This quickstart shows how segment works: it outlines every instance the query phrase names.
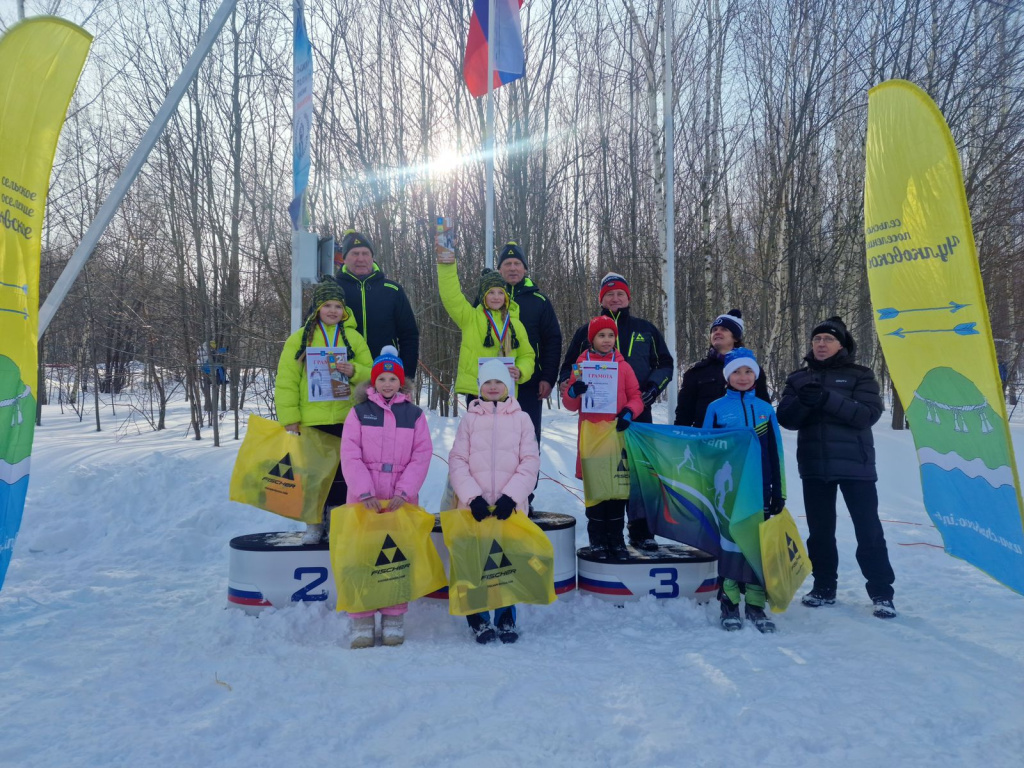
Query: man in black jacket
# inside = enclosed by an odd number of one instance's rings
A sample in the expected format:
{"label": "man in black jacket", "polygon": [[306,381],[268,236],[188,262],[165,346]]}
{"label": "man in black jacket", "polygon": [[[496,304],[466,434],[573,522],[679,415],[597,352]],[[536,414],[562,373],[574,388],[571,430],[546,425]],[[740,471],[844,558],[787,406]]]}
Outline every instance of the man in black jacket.
{"label": "man in black jacket", "polygon": [[533,423],[539,446],[541,437],[541,418],[543,401],[549,397],[555,382],[561,353],[562,336],[557,316],[550,300],[527,275],[527,260],[521,247],[515,241],[509,241],[502,249],[498,256],[497,269],[506,283],[509,296],[519,307],[519,318],[525,328],[536,355],[535,373],[527,383],[519,387],[517,399],[523,411],[527,413]]}
{"label": "man in black jacket", "polygon": [[[725,356],[736,348],[743,346],[744,321],[740,309],[731,309],[728,313],[718,316],[710,327],[710,347],[706,357],[684,372],[679,392],[674,422],[675,426],[702,427],[706,411],[710,403],[726,395],[727,384],[723,371]],[[763,368],[757,376],[754,389],[755,397],[770,402]]]}
{"label": "man in black jacket", "polygon": [[415,376],[418,361],[419,335],[417,323],[407,295],[399,284],[386,278],[383,272],[374,260],[372,241],[359,232],[348,230],[340,243],[345,265],[335,274],[335,279],[344,291],[346,306],[355,316],[357,330],[366,340],[371,355],[377,357],[384,346],[391,345],[396,347],[403,362],[406,377],[410,379]]}
{"label": "man in black jacket", "polygon": [[[599,302],[602,308],[601,315],[611,316],[618,328],[617,347],[635,373],[644,404],[644,412],[633,421],[652,424],[651,406],[671,380],[675,364],[661,333],[651,322],[632,316],[629,311],[631,296],[629,285],[623,276],[610,272],[600,281]],[[646,519],[630,507],[627,511],[630,518],[628,525],[630,545],[648,551],[655,551],[659,547],[650,532]],[[558,379],[560,384],[569,379],[572,366],[589,345],[587,322],[576,331],[564,357]]]}
{"label": "man in black jacket", "polygon": [[805,358],[807,366],[789,375],[777,412],[780,426],[798,431],[797,457],[809,532],[807,548],[814,579],[813,589],[801,599],[804,605],[814,607],[833,604],[836,598],[838,555],[835,537],[837,490],[841,490],[852,520],[857,540],[856,558],[866,581],[866,589],[874,605],[874,615],[880,618],[895,618],[893,583],[895,579],[878,513],[875,458],[871,428],[878,420],[884,408],[877,383],[870,368],[853,363],[857,345],[840,318],[835,315],[814,328],[811,351]]}

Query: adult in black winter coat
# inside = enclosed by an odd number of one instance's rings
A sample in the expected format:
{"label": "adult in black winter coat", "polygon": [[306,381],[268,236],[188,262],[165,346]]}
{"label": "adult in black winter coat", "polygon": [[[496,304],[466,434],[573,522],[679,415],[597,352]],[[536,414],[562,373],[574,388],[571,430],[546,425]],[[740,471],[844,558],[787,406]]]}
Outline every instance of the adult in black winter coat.
{"label": "adult in black winter coat", "polygon": [[541,421],[543,401],[549,397],[556,380],[561,355],[562,337],[560,326],[550,298],[541,292],[528,274],[526,257],[521,247],[514,241],[509,241],[498,255],[497,268],[505,282],[510,297],[519,307],[519,318],[525,329],[536,354],[536,365],[534,375],[518,389],[517,399],[523,411],[529,415],[534,425],[538,443],[541,439]]}
{"label": "adult in black winter coat", "polygon": [[372,356],[377,357],[385,345],[394,345],[398,350],[407,379],[413,379],[418,364],[419,332],[417,323],[407,295],[399,284],[386,278],[384,273],[375,262],[372,242],[361,233],[349,230],[342,239],[341,248],[344,258],[344,266],[333,276],[344,292],[346,305],[355,317],[357,329],[366,341]]}
{"label": "adult in black winter coat", "polygon": [[[661,332],[650,322],[630,315],[629,307],[631,296],[629,286],[625,278],[615,273],[609,273],[602,279],[599,294],[599,302],[602,308],[601,315],[610,316],[616,323],[618,330],[618,348],[635,373],[639,385],[645,408],[635,422],[652,423],[651,406],[672,379],[674,362]],[[578,329],[570,342],[557,377],[560,384],[568,380],[572,366],[589,346],[588,335],[589,322]]]}
{"label": "adult in black winter coat", "polygon": [[[675,426],[702,427],[708,406],[726,394],[727,383],[723,373],[726,354],[743,345],[744,323],[740,309],[734,309],[717,317],[710,327],[710,347],[706,357],[695,364],[684,373],[678,397],[674,422]],[[770,403],[764,370],[760,369],[755,383],[754,394],[758,398]]]}
{"label": "adult in black winter coat", "polygon": [[853,523],[858,544],[856,554],[876,616],[887,619],[897,615],[892,603],[894,577],[878,512],[877,477],[871,428],[878,420],[883,410],[878,384],[869,368],[854,363],[856,344],[839,317],[832,317],[813,328],[811,352],[805,357],[807,366],[789,375],[777,412],[780,426],[798,431],[797,461],[802,483],[809,535],[806,543],[814,577],[813,589],[801,599],[804,605],[815,607],[835,603],[837,582],[838,555],[835,537],[837,490],[841,490]]}
{"label": "adult in black winter coat", "polygon": [[[602,308],[601,315],[611,316],[618,328],[617,343],[618,349],[635,373],[645,408],[633,421],[652,424],[651,406],[671,380],[674,368],[674,361],[660,331],[650,322],[632,316],[629,311],[631,296],[628,283],[624,277],[616,273],[609,273],[600,281],[599,302]],[[630,545],[646,551],[657,551],[658,546],[641,511],[630,505],[627,509]],[[578,329],[569,345],[559,373],[559,383],[567,381],[579,356],[589,347],[588,323]]]}

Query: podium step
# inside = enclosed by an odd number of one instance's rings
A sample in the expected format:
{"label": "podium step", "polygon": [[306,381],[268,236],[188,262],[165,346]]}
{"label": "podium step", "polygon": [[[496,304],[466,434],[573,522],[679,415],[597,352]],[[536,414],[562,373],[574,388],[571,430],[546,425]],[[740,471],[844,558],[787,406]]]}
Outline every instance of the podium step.
{"label": "podium step", "polygon": [[717,560],[714,556],[683,544],[662,544],[656,552],[644,552],[629,547],[630,557],[625,560],[600,560],[594,556],[589,546],[577,550],[578,590],[618,604],[650,595],[660,599],[688,598],[703,602],[713,599],[717,591]]}

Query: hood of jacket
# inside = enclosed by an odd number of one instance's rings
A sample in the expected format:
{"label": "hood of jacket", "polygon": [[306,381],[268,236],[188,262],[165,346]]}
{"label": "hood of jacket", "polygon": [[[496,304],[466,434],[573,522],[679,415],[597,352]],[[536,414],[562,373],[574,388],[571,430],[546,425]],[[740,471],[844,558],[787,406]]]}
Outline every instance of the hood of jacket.
{"label": "hood of jacket", "polygon": [[[521,407],[515,398],[510,397],[505,400],[495,403],[481,399],[473,400],[467,408],[468,412],[486,415],[496,412],[500,414],[511,414],[521,411]],[[492,406],[497,405],[496,409]]]}

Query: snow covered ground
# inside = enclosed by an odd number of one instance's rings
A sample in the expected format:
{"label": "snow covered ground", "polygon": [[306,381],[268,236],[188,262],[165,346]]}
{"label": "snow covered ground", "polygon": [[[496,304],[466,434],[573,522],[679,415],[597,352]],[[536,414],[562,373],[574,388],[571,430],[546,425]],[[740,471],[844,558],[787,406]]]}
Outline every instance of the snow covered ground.
{"label": "snow covered ground", "polygon": [[[854,557],[855,540],[848,516],[839,516],[840,592],[837,606],[815,610],[796,605],[777,618],[780,633],[763,637],[751,627],[728,635],[717,626],[717,605],[647,598],[622,608],[573,592],[548,607],[521,607],[522,638],[516,646],[476,646],[461,618],[449,617],[444,603],[421,600],[410,608],[404,647],[349,651],[347,619],[322,605],[267,611],[258,619],[226,606],[229,540],[238,534],[298,528],[279,517],[227,501],[228,481],[239,443],[219,448],[184,438],[187,412],[178,408],[167,432],[119,436],[48,407],[37,435],[25,518],[0,603],[0,767],[340,766],[554,766],[1017,766],[1024,751],[1024,599],[933,545],[942,543],[924,510],[910,433],[877,427],[882,516],[895,570],[898,620],[873,619]],[[543,472],[572,487],[576,420],[564,412],[546,412]],[[582,503],[556,482],[541,481],[537,508],[583,516]],[[791,509],[805,532],[793,433],[785,433]],[[432,511],[440,500],[446,465],[436,458],[421,498]],[[446,456],[457,422],[430,415],[435,452]],[[1024,427],[1014,425],[1018,456],[1024,455]]]}

